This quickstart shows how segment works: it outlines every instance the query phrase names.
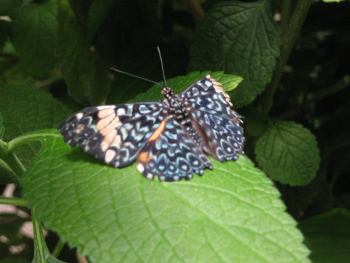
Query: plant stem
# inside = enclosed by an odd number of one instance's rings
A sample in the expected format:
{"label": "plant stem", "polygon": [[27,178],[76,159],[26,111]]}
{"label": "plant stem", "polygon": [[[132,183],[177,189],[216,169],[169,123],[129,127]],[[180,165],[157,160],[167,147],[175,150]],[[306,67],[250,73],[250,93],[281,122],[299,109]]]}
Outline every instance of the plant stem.
{"label": "plant stem", "polygon": [[53,257],[57,258],[63,247],[65,243],[60,240],[59,240],[51,254],[52,254]]}
{"label": "plant stem", "polygon": [[274,73],[271,81],[266,87],[265,91],[261,96],[259,102],[261,111],[267,115],[270,111],[272,107],[273,103],[273,98],[277,88],[279,85],[282,74],[285,66],[296,41],[299,37],[300,31],[306,17],[308,11],[311,5],[315,1],[311,0],[299,0],[296,6],[290,21],[286,28],[282,37],[282,42],[281,47],[280,56],[277,61],[276,69]]}
{"label": "plant stem", "polygon": [[13,151],[9,151],[9,148],[7,143],[1,140],[0,141],[0,157],[18,178],[20,178],[25,171],[25,167],[23,165],[14,153]]}
{"label": "plant stem", "polygon": [[1,196],[0,197],[0,204],[7,205],[20,206],[27,207],[27,200],[22,198],[5,197]]}
{"label": "plant stem", "polygon": [[284,31],[288,25],[288,21],[290,21],[290,17],[292,8],[292,0],[283,0],[281,4],[281,27],[282,31]]}
{"label": "plant stem", "polygon": [[38,254],[37,260],[39,261],[37,262],[47,262],[45,259],[45,246],[46,246],[44,238],[42,231],[42,227],[40,222],[36,219],[35,212],[35,208],[32,208],[32,219],[34,236],[34,240],[35,248]]}

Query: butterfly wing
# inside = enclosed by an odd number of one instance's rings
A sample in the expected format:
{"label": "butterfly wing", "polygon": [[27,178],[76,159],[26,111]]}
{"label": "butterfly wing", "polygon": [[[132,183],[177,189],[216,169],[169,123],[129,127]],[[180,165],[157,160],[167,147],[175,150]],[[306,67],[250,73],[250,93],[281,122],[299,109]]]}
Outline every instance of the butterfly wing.
{"label": "butterfly wing", "polygon": [[123,167],[132,163],[136,158],[140,150],[159,125],[163,119],[162,108],[163,104],[160,102],[148,102],[144,103],[132,103],[117,105],[103,106],[88,108],[72,115],[60,124],[58,128],[66,142],[73,147],[81,144],[81,149],[85,151],[106,163],[116,167]]}
{"label": "butterfly wing", "polygon": [[158,178],[163,181],[175,181],[183,178],[188,180],[192,178],[194,172],[202,176],[204,168],[213,168],[208,158],[179,123],[175,120],[173,116],[169,116],[163,120],[143,147],[137,158],[137,168],[146,178],[153,179],[154,175],[158,175]]}
{"label": "butterfly wing", "polygon": [[243,144],[245,139],[243,135],[243,129],[240,125],[241,119],[240,121],[241,116],[231,109],[232,104],[229,97],[222,88],[221,84],[214,80],[209,75],[199,80],[182,92],[179,96],[183,101],[191,117],[191,122],[193,127],[201,137],[205,145],[201,148],[206,152],[210,154],[215,158],[221,162],[230,160],[234,160],[238,158],[238,153],[243,153]]}

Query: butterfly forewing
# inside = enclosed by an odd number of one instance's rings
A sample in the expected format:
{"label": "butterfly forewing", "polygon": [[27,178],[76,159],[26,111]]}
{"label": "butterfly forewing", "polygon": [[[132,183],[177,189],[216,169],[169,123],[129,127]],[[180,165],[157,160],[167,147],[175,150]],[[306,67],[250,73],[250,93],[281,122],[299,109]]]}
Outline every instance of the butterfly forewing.
{"label": "butterfly forewing", "polygon": [[207,77],[201,79],[196,82],[179,94],[179,97],[183,99],[185,106],[189,109],[196,109],[210,113],[220,115],[229,118],[233,116],[233,111],[231,110],[232,104],[229,97],[222,88],[221,84],[212,79],[210,76],[205,76]]}
{"label": "butterfly forewing", "polygon": [[81,145],[82,149],[99,159],[115,167],[122,167],[128,165],[134,161],[138,153],[147,140],[159,125],[163,118],[162,109],[162,103],[158,102],[150,102],[148,103],[133,103],[89,108],[75,114],[64,121],[58,128],[62,134],[66,142],[72,146]]}

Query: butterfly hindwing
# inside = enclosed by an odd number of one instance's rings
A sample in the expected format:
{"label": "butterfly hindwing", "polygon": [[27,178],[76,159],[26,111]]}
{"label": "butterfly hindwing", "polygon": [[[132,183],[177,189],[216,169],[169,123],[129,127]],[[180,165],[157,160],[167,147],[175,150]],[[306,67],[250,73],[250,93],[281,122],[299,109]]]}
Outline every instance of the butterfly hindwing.
{"label": "butterfly hindwing", "polygon": [[243,154],[243,144],[244,142],[243,131],[239,124],[235,121],[224,117],[196,110],[193,110],[191,115],[194,121],[198,123],[197,127],[199,127],[206,138],[208,151],[214,158],[221,162],[232,160],[236,160],[238,157],[238,153]]}
{"label": "butterfly hindwing", "polygon": [[132,103],[88,108],[73,115],[64,121],[58,128],[67,143],[74,147],[80,144],[82,149],[104,162],[116,167],[123,167],[130,164],[135,160],[138,153],[147,140],[163,119],[162,108],[162,103],[158,102],[151,102],[147,103]]}
{"label": "butterfly hindwing", "polygon": [[212,165],[208,158],[178,122],[171,116],[162,121],[140,152],[137,158],[137,168],[147,178],[152,179],[154,175],[158,175],[158,178],[163,181],[174,181],[182,179],[191,179],[194,172],[202,176],[204,168],[208,168],[212,169]]}

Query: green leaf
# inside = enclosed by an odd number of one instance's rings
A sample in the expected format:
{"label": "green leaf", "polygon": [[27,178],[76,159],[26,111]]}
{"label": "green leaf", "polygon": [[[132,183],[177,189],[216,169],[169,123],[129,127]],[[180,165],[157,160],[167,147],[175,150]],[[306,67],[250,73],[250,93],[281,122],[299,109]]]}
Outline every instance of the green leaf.
{"label": "green leaf", "polygon": [[334,197],[334,206],[339,207],[343,207],[348,209],[349,211],[350,209],[350,193],[341,193]]}
{"label": "green leaf", "polygon": [[59,1],[59,16],[58,45],[58,51],[60,59],[60,63],[62,72],[69,88],[69,92],[72,97],[81,102],[88,103],[91,97],[92,86],[95,74],[95,63],[94,54],[91,50],[91,46],[86,37],[77,23],[68,1]]}
{"label": "green leaf", "polygon": [[[3,117],[3,123],[6,128],[3,139],[5,141],[9,141],[12,139],[25,133],[41,129],[56,128],[61,121],[71,113],[62,103],[54,99],[51,95],[36,88],[27,85],[13,84],[0,84],[0,111]],[[28,164],[33,157],[40,149],[40,142],[36,142],[29,145],[24,145],[14,151],[24,164]]]}
{"label": "green leaf", "polygon": [[306,242],[312,251],[310,257],[314,263],[327,263],[331,262],[344,263],[350,262],[350,211],[342,208],[336,208],[326,213],[310,218],[299,223],[299,226],[306,238]]}
{"label": "green leaf", "polygon": [[251,105],[240,110],[240,114],[241,114],[249,121],[245,122],[245,132],[251,136],[259,136],[265,131],[266,127],[266,115],[264,115],[258,111]]}
{"label": "green leaf", "polygon": [[45,239],[42,232],[42,228],[40,222],[36,219],[35,215],[35,211],[33,208],[32,213],[32,218],[34,234],[34,257],[32,263],[64,263],[64,262],[57,259],[52,256],[49,251],[46,244]]}
{"label": "green leaf", "polygon": [[256,154],[256,159],[260,167],[273,179],[281,182],[285,184],[296,185],[306,185],[314,178],[319,167],[320,159],[319,149],[315,137],[310,131],[299,124],[292,122],[274,121],[270,121],[268,129],[261,137],[257,143],[255,150]]}
{"label": "green leaf", "polygon": [[3,118],[0,110],[0,139],[2,139],[5,131],[5,128],[3,124]]}
{"label": "green leaf", "polygon": [[10,15],[14,13],[19,9],[23,2],[23,0],[0,0],[0,16],[5,16]]}
{"label": "green leaf", "polygon": [[[290,213],[293,217],[297,218],[301,212],[306,210],[312,203],[320,192],[322,179],[321,176],[316,176],[310,183],[304,186],[293,186],[286,184],[282,184],[276,181],[276,186],[280,192],[282,196],[281,197],[285,204],[286,204],[288,213]],[[323,188],[321,194],[326,196],[326,192]]]}
{"label": "green leaf", "polygon": [[68,241],[71,247],[77,246],[82,255],[88,255],[92,262],[255,262],[310,262],[307,258],[308,251],[302,243],[302,236],[296,228],[296,222],[285,212],[285,207],[279,198],[279,193],[268,178],[245,156],[240,156],[237,162],[220,163],[213,160],[214,171],[206,170],[204,176],[196,176],[192,180],[171,183],[147,180],[136,170],[135,164],[121,169],[117,169],[104,164],[77,148],[73,149],[62,140],[58,133],[49,135],[43,134],[43,148],[30,165],[22,179],[24,197],[28,199],[28,206],[36,209],[36,216],[48,228],[57,232],[63,241]]}
{"label": "green leaf", "polygon": [[102,1],[93,1],[89,9],[88,18],[88,36],[89,40],[92,40],[98,30],[105,20],[113,10],[113,6],[117,6],[118,1],[112,0],[106,0]]}
{"label": "green leaf", "polygon": [[281,194],[281,197],[287,207],[287,212],[295,218],[301,217],[299,215],[305,211],[309,214],[314,214],[309,210],[315,208],[318,213],[329,210],[333,205],[333,199],[331,191],[326,183],[328,170],[327,168],[328,162],[328,153],[325,151],[321,151],[321,159],[320,166],[317,172],[315,178],[311,182],[306,185],[300,186],[292,186],[287,184],[283,184],[276,181],[275,184]]}
{"label": "green leaf", "polygon": [[50,72],[53,69],[56,62],[55,52],[56,44],[56,34],[58,26],[57,15],[57,0],[47,0],[40,4],[31,4],[23,6],[17,13],[13,21],[13,43],[25,68],[30,75],[36,78],[45,78]]}
{"label": "green leaf", "polygon": [[[9,38],[11,30],[11,23],[8,23],[10,22],[4,20],[0,20],[0,51],[1,49],[3,53],[3,49],[5,45]],[[1,2],[0,4],[1,6]]]}
{"label": "green leaf", "polygon": [[0,260],[0,263],[30,263],[27,259],[23,258],[19,258],[15,257],[17,258],[9,258],[2,260]]}
{"label": "green leaf", "polygon": [[13,171],[9,166],[4,160],[0,159],[0,184],[7,184],[12,183],[19,184],[19,179]]}
{"label": "green leaf", "polygon": [[189,70],[202,70],[224,71],[227,73],[237,74],[245,79],[242,83],[231,95],[233,105],[238,108],[248,104],[255,99],[257,95],[263,91],[265,86],[270,80],[276,63],[276,59],[279,55],[280,37],[280,32],[278,26],[269,10],[270,6],[270,2],[265,0],[264,1],[250,2],[246,3],[235,1],[229,1],[217,4],[210,10],[198,24],[193,44],[190,50],[191,60],[189,66]]}
{"label": "green leaf", "polygon": [[[172,87],[175,93],[179,93],[201,78],[205,77],[207,75],[211,75],[214,79],[222,84],[224,90],[227,91],[231,90],[237,87],[240,82],[243,81],[241,77],[235,75],[225,74],[219,71],[217,72],[205,71],[207,72],[195,72],[191,72],[185,76],[182,76],[167,80],[167,86]],[[164,98],[161,94],[161,90],[159,85],[155,85],[147,91],[137,96],[130,102],[138,102],[156,100],[161,100]]]}
{"label": "green leaf", "polygon": [[93,88],[91,94],[91,104],[94,105],[98,105],[105,104],[106,100],[106,98],[110,90],[109,89],[112,82],[112,78],[110,76],[110,62],[106,59],[100,58],[97,63],[96,61],[95,64],[95,73],[92,86]]}

